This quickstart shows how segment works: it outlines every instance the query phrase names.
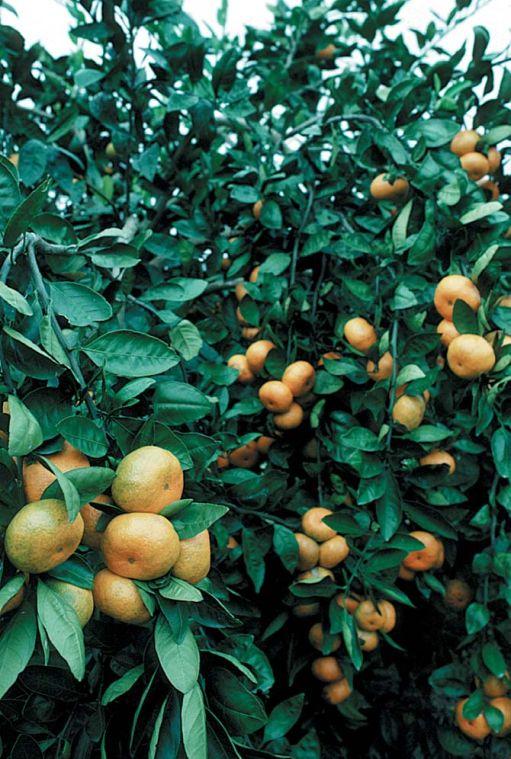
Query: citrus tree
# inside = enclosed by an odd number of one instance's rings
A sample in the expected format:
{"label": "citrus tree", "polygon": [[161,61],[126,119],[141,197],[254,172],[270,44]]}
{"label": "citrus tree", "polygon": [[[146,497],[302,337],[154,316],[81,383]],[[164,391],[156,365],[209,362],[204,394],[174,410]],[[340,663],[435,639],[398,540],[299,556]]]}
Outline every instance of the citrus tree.
{"label": "citrus tree", "polygon": [[[413,50],[395,28],[404,2],[345,0],[290,8],[278,1],[269,31],[248,29],[243,43],[201,31],[176,0],[69,2],[75,52],[56,60],[38,46],[27,50],[14,25],[0,27],[2,78],[0,188],[3,418],[1,511],[6,555],[1,588],[1,710],[10,717],[4,740],[8,755],[259,756],[324,757],[366,755],[509,756],[509,593],[511,441],[508,386],[511,338],[506,141],[511,135],[511,81],[503,53],[488,53],[489,32],[476,26],[472,41],[450,56],[443,51],[443,37],[487,3],[458,0],[447,17],[414,34]],[[225,28],[228,3],[222,3],[218,21]]]}

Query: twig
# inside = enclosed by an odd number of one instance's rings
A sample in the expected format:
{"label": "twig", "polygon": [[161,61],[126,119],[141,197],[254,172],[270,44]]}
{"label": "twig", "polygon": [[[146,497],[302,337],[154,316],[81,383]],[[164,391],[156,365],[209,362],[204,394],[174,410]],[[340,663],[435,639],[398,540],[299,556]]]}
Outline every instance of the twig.
{"label": "twig", "polygon": [[314,290],[313,299],[312,309],[311,313],[313,326],[313,330],[315,331],[315,323],[317,310],[319,299],[319,293],[325,276],[326,268],[326,257],[325,253],[322,253],[321,259],[321,263],[320,274],[316,286]]}
{"label": "twig", "polygon": [[397,361],[398,325],[398,320],[396,318],[392,325],[391,340],[392,369],[389,398],[388,410],[389,420],[389,428],[386,441],[386,448],[388,452],[391,447],[394,422],[393,422],[392,413],[396,397],[396,384],[398,365]]}
{"label": "twig", "polygon": [[324,114],[318,114],[318,115],[311,117],[297,126],[293,128],[285,134],[284,139],[286,140],[308,128],[317,124],[325,127],[338,122],[347,121],[359,121],[363,123],[368,123],[379,128],[384,128],[382,124],[374,117],[364,114],[343,114],[331,117],[323,121],[324,117]]}
{"label": "twig", "polygon": [[208,294],[226,289],[231,289],[235,287],[235,286],[244,282],[244,278],[238,278],[230,280],[226,280],[219,282],[214,282],[208,285],[204,291],[204,294]]}

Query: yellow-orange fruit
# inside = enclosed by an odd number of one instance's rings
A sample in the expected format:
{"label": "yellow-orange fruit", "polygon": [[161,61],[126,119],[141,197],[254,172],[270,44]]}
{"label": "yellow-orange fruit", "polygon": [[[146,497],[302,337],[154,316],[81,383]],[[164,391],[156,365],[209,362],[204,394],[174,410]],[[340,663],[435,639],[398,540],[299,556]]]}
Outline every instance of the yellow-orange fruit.
{"label": "yellow-orange fruit", "polygon": [[357,635],[360,645],[361,650],[366,652],[370,652],[374,650],[378,647],[380,641],[378,633],[375,631],[370,631],[359,629],[357,631]]}
{"label": "yellow-orange fruit", "polygon": [[346,322],[343,332],[345,338],[350,345],[361,352],[366,353],[377,343],[377,335],[373,326],[365,319],[361,317],[354,317]]}
{"label": "yellow-orange fruit", "polygon": [[334,514],[331,510],[323,507],[314,507],[309,509],[303,514],[301,522],[304,533],[318,542],[324,542],[334,537],[338,533],[322,521],[324,517]]}
{"label": "yellow-orange fruit", "polygon": [[371,631],[383,630],[385,632],[389,632],[395,626],[396,618],[395,609],[389,601],[379,600],[376,605],[368,599],[361,602],[354,613],[357,624],[362,630]]}
{"label": "yellow-orange fruit", "polygon": [[180,548],[179,557],[172,567],[171,571],[174,576],[191,584],[196,584],[206,577],[210,571],[211,563],[210,534],[208,530],[205,530],[192,537],[180,541]]}
{"label": "yellow-orange fruit", "polygon": [[434,298],[434,305],[439,314],[446,319],[452,321],[455,302],[459,299],[465,302],[473,311],[477,311],[481,303],[481,297],[478,289],[474,283],[467,277],[457,274],[453,274],[442,278],[435,289]]}
{"label": "yellow-orange fruit", "polygon": [[[103,532],[98,530],[98,523],[104,513],[90,504],[85,504],[80,511],[84,524],[84,531],[81,542],[82,544],[95,549],[99,549]],[[97,495],[94,500],[101,503],[112,503],[112,500],[106,495]]]}
{"label": "yellow-orange fruit", "polygon": [[184,480],[182,467],[176,456],[169,451],[157,446],[144,446],[131,452],[123,458],[118,466],[111,490],[113,499],[126,512],[145,512],[158,513],[166,506],[181,498],[184,487]]}
{"label": "yellow-orange fruit", "polygon": [[247,340],[254,340],[260,333],[261,329],[258,327],[242,327],[242,337]]}
{"label": "yellow-orange fruit", "polygon": [[492,200],[498,200],[500,196],[500,189],[498,183],[488,179],[486,180],[481,180],[477,182],[480,188],[487,193]]}
{"label": "yellow-orange fruit", "polygon": [[75,611],[82,629],[87,624],[92,616],[94,609],[93,594],[91,590],[74,585],[71,583],[49,578],[46,583],[57,595]]}
{"label": "yellow-orange fruit", "polygon": [[345,594],[338,594],[335,598],[335,602],[341,607],[345,609],[350,614],[354,614],[354,613],[360,604],[360,599],[349,596],[347,598]]}
{"label": "yellow-orange fruit", "polygon": [[216,464],[219,469],[225,469],[229,467],[229,458],[227,454],[226,453],[221,455],[217,456]]}
{"label": "yellow-orange fruit", "polygon": [[351,694],[351,688],[347,679],[343,678],[335,682],[327,684],[323,689],[322,693],[323,699],[332,705],[337,705],[343,703]]}
{"label": "yellow-orange fruit", "polygon": [[387,379],[392,375],[393,361],[392,355],[387,351],[378,359],[377,363],[371,360],[367,361],[366,369],[368,374],[373,381],[381,381]]}
{"label": "yellow-orange fruit", "polygon": [[492,674],[487,677],[483,682],[483,690],[486,696],[493,698],[504,696],[508,692],[510,685],[510,679],[509,674],[507,671],[504,676],[500,678]]}
{"label": "yellow-orange fruit", "polygon": [[107,569],[103,569],[95,575],[93,589],[93,597],[95,606],[102,612],[119,621],[129,624],[142,624],[148,621],[151,617],[150,613],[144,603],[136,585],[131,579],[119,576]]}
{"label": "yellow-orange fruit", "polygon": [[425,412],[425,402],[423,397],[415,396],[403,395],[395,402],[392,412],[392,417],[394,421],[409,430],[416,429],[422,422]]}
{"label": "yellow-orange fruit", "polygon": [[484,335],[485,339],[489,342],[492,347],[498,347],[502,348],[511,344],[511,335],[504,335],[502,338],[502,331],[498,330],[494,330]]}
{"label": "yellow-orange fruit", "polygon": [[335,57],[337,49],[333,43],[330,43],[324,47],[317,50],[316,53],[316,58],[320,60],[333,60]]}
{"label": "yellow-orange fruit", "polygon": [[487,158],[489,164],[489,168],[491,175],[497,172],[501,164],[502,158],[500,151],[494,147],[490,147],[488,151]]}
{"label": "yellow-orange fruit", "polygon": [[460,162],[462,167],[466,172],[470,179],[476,181],[480,179],[485,175],[489,173],[489,161],[485,156],[477,152],[469,152],[460,157]]}
{"label": "yellow-orange fruit", "polygon": [[221,262],[221,267],[223,271],[227,271],[230,267],[232,263],[232,261],[228,256],[224,255]]}
{"label": "yellow-orange fruit", "polygon": [[491,371],[496,363],[496,357],[492,346],[481,335],[463,334],[453,340],[449,346],[447,354],[447,361],[450,369],[457,376],[463,379],[473,379]]}
{"label": "yellow-orange fruit", "polygon": [[235,296],[239,303],[240,302],[244,299],[243,298],[248,294],[248,292],[244,284],[245,283],[240,282],[235,285]]}
{"label": "yellow-orange fruit", "polygon": [[317,615],[320,610],[320,604],[317,602],[312,602],[310,603],[300,603],[293,607],[292,611],[293,615],[299,618],[305,618]]}
{"label": "yellow-orange fruit", "polygon": [[274,413],[283,413],[289,410],[293,402],[293,395],[289,387],[282,382],[277,380],[270,380],[262,385],[259,391],[259,397],[264,407],[268,410]]}
{"label": "yellow-orange fruit", "polygon": [[326,578],[330,578],[334,582],[334,575],[332,571],[322,567],[316,566],[311,569],[301,573],[298,575],[297,579],[300,583],[305,580],[314,580],[321,581]]}
{"label": "yellow-orange fruit", "polygon": [[447,465],[449,468],[449,474],[453,474],[456,468],[456,460],[451,454],[443,450],[434,450],[420,459],[421,466],[430,466]]}
{"label": "yellow-orange fruit", "polygon": [[311,669],[313,676],[322,682],[334,682],[343,678],[343,672],[337,659],[332,656],[323,656],[314,660],[312,664]]}
{"label": "yellow-orange fruit", "polygon": [[448,347],[454,338],[460,335],[453,322],[447,319],[443,319],[437,326],[437,332],[440,336],[440,340],[442,344],[446,347]]}
{"label": "yellow-orange fruit", "polygon": [[402,562],[405,567],[413,571],[426,571],[434,567],[438,561],[443,545],[440,540],[430,533],[425,531],[413,531],[408,534],[422,543],[425,547],[410,552]]}
{"label": "yellow-orange fruit", "polygon": [[275,344],[271,340],[257,340],[249,346],[246,352],[246,357],[250,370],[255,374],[260,373],[264,367],[265,362],[270,351],[276,348]]}
{"label": "yellow-orange fruit", "polygon": [[318,362],[318,367],[322,367],[325,365],[325,361],[330,361],[339,360],[343,357],[341,354],[335,351],[328,351],[322,355]]}
{"label": "yellow-orange fruit", "polygon": [[12,153],[11,153],[8,159],[17,169],[19,165],[19,153],[14,152]]}
{"label": "yellow-orange fruit", "polygon": [[498,697],[490,700],[490,705],[494,708],[499,710],[502,714],[504,719],[501,729],[497,732],[495,734],[502,738],[511,732],[511,699],[507,697]]}
{"label": "yellow-orange fruit", "polygon": [[258,279],[260,268],[260,266],[256,266],[251,272],[249,276],[249,282],[252,283],[256,283]]}
{"label": "yellow-orange fruit", "polygon": [[312,538],[302,533],[296,532],[298,533],[294,533],[298,546],[298,561],[297,568],[302,571],[308,570],[317,565],[319,556],[319,546]]}
{"label": "yellow-orange fruit", "polygon": [[337,566],[347,558],[350,550],[346,540],[343,536],[337,535],[322,543],[319,549],[319,562],[320,566],[331,569]]}
{"label": "yellow-orange fruit", "polygon": [[306,459],[316,459],[318,455],[318,451],[319,449],[317,439],[313,438],[307,442],[303,448],[303,453]]}
{"label": "yellow-orange fruit", "polygon": [[[316,649],[324,653],[325,643],[325,633],[322,623],[317,622],[309,630],[308,638],[311,645]],[[325,653],[333,653],[339,649],[341,645],[341,637],[337,634],[329,635],[328,644],[328,651]]]}
{"label": "yellow-orange fruit", "polygon": [[16,592],[14,596],[9,599],[0,609],[0,616],[1,616],[14,610],[20,606],[23,601],[25,593],[25,587],[21,585],[21,588]]}
{"label": "yellow-orange fruit", "polygon": [[255,202],[252,208],[252,213],[255,219],[258,221],[261,215],[264,203],[264,201],[260,199],[259,200]]}
{"label": "yellow-orange fruit", "polygon": [[259,461],[259,452],[255,441],[250,441],[250,442],[232,451],[229,455],[229,463],[233,466],[241,468],[251,468]]}
{"label": "yellow-orange fruit", "polygon": [[121,515],[110,521],[104,532],[102,542],[102,550],[106,565],[115,574],[133,579],[146,580],[156,579],[166,574],[178,560],[180,553],[180,543],[178,535],[169,520],[159,514],[147,513],[130,513]]}
{"label": "yellow-orange fruit", "polygon": [[370,193],[373,198],[377,200],[392,200],[408,196],[409,184],[406,178],[402,177],[398,177],[392,182],[388,181],[386,173],[381,173],[372,180],[370,187]]}
{"label": "yellow-orange fruit", "polygon": [[478,716],[471,720],[467,720],[463,715],[463,707],[467,700],[466,698],[459,701],[456,706],[455,715],[455,720],[457,725],[461,732],[468,736],[468,737],[478,741],[483,741],[491,732],[490,728],[482,712]]}
{"label": "yellow-orange fruit", "polygon": [[289,430],[297,428],[302,424],[304,416],[304,411],[301,405],[294,401],[286,412],[275,414],[273,420],[276,427],[280,430]]}
{"label": "yellow-orange fruit", "polygon": [[474,130],[460,130],[453,138],[450,145],[451,151],[460,157],[467,153],[474,152],[477,145],[481,138],[479,134]]}
{"label": "yellow-orange fruit", "polygon": [[462,610],[466,608],[472,599],[473,593],[469,585],[465,581],[458,579],[452,579],[447,582],[444,598],[444,603],[450,607],[458,610]]}
{"label": "yellow-orange fruit", "polygon": [[[55,475],[40,462],[36,462],[28,464],[24,460],[23,469],[23,482],[25,494],[28,503],[32,502],[39,501],[47,487],[56,480]],[[77,468],[90,467],[90,462],[86,456],[65,440],[62,449],[62,450],[56,453],[45,456],[62,472],[67,472]]]}
{"label": "yellow-orange fruit", "polygon": [[246,356],[242,354],[235,354],[229,358],[227,365],[231,368],[238,370],[238,381],[243,384],[250,384],[255,380],[255,376],[251,369]]}
{"label": "yellow-orange fruit", "polygon": [[275,438],[268,436],[260,436],[256,441],[256,446],[259,453],[263,455],[267,455],[271,447],[275,442]]}
{"label": "yellow-orange fruit", "polygon": [[294,397],[297,398],[306,395],[313,388],[315,380],[315,369],[308,361],[296,361],[288,366],[284,372],[282,382],[289,387]]}
{"label": "yellow-orange fruit", "polygon": [[402,579],[406,581],[412,581],[415,577],[415,572],[402,565],[401,564],[398,575],[400,579]]}

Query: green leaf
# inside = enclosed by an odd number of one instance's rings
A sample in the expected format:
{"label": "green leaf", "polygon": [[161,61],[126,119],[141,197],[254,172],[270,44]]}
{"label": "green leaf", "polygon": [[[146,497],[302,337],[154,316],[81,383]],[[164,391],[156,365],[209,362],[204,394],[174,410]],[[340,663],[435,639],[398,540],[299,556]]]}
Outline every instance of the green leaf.
{"label": "green leaf", "polygon": [[467,303],[460,299],[457,299],[454,305],[453,312],[453,321],[456,328],[461,334],[479,334],[479,329],[477,316]]}
{"label": "green leaf", "polygon": [[26,602],[10,621],[2,633],[0,639],[0,698],[4,696],[16,680],[19,674],[27,667],[35,648],[37,633],[37,626],[35,613],[33,607]]}
{"label": "green leaf", "polygon": [[291,256],[283,253],[271,253],[259,267],[259,274],[272,274],[277,276],[283,273],[289,266],[291,262]]}
{"label": "green leaf", "polygon": [[266,742],[282,738],[289,732],[299,719],[304,705],[305,694],[303,693],[293,696],[278,704],[271,712],[264,731],[264,741]]}
{"label": "green leaf", "polygon": [[201,419],[211,411],[211,404],[207,397],[197,389],[188,384],[174,381],[161,381],[156,388],[154,398],[154,409],[156,416],[159,420],[172,425],[177,425]]}
{"label": "green leaf", "polygon": [[59,432],[66,440],[85,454],[93,458],[100,458],[106,455],[108,451],[108,444],[104,430],[99,425],[99,423],[86,417],[76,416],[69,416],[62,420],[56,425]]}
{"label": "green leaf", "polygon": [[245,687],[234,674],[224,668],[215,668],[209,674],[208,682],[210,693],[211,704],[215,711],[221,718],[228,730],[233,734],[237,736],[249,735],[264,727],[268,719],[260,700]]}
{"label": "green leaf", "polygon": [[280,208],[276,201],[270,200],[264,203],[261,213],[260,220],[262,225],[269,229],[278,230],[282,228],[283,222],[282,213]]}
{"label": "green leaf", "polygon": [[70,324],[77,326],[88,326],[94,322],[106,321],[112,317],[112,308],[105,298],[90,288],[81,284],[69,282],[51,282],[49,288],[54,310],[68,320]]}
{"label": "green leaf", "polygon": [[280,558],[285,568],[290,572],[294,572],[298,563],[298,544],[293,532],[288,528],[282,525],[274,524],[273,543],[275,551]]}
{"label": "green leaf", "polygon": [[3,231],[6,223],[12,213],[19,203],[20,197],[19,185],[16,177],[17,173],[11,164],[6,161],[8,166],[0,162],[0,231]]}
{"label": "green leaf", "polygon": [[486,606],[476,602],[473,602],[466,608],[465,621],[467,632],[470,635],[480,632],[488,623],[490,620],[490,613]]}
{"label": "green leaf", "polygon": [[148,759],[155,759],[160,736],[160,733],[163,721],[167,708],[169,697],[167,696],[162,703],[154,723],[148,751]]}
{"label": "green leaf", "polygon": [[201,591],[193,585],[178,578],[170,578],[168,582],[165,586],[159,588],[160,595],[170,600],[188,602],[200,602],[203,598]]}
{"label": "green leaf", "polygon": [[16,290],[8,286],[1,281],[0,282],[0,298],[3,300],[20,313],[27,316],[32,316],[33,312],[31,307],[26,300],[24,296]]}
{"label": "green leaf", "polygon": [[80,510],[81,505],[79,493],[72,482],[65,473],[61,472],[50,459],[40,455],[41,460],[45,463],[46,467],[55,475],[59,487],[63,495],[69,519],[70,522],[74,521]]}
{"label": "green leaf", "polygon": [[4,245],[8,247],[13,247],[17,241],[30,227],[32,220],[42,211],[51,182],[50,180],[46,180],[33,191],[16,209],[10,218],[4,232]]}
{"label": "green leaf", "polygon": [[181,717],[184,749],[188,759],[208,759],[208,747],[206,729],[206,719],[203,694],[198,683],[196,683],[191,690],[186,693],[183,698]]}
{"label": "green leaf", "polygon": [[120,678],[109,685],[104,692],[100,703],[105,706],[112,702],[130,690],[133,686],[140,678],[144,672],[144,665],[140,664],[125,672]]}
{"label": "green leaf", "polygon": [[471,209],[460,217],[460,224],[466,225],[482,219],[502,209],[502,203],[495,201],[490,201],[492,202],[474,204]]}
{"label": "green leaf", "polygon": [[115,375],[126,377],[144,377],[163,373],[177,364],[179,360],[175,353],[166,343],[159,339],[149,335],[128,330],[121,330],[106,333],[85,345],[81,350],[100,368]]}
{"label": "green leaf", "polygon": [[193,502],[177,515],[172,522],[181,540],[193,537],[209,527],[229,511],[228,507],[223,505],[208,503]]}
{"label": "green leaf", "polygon": [[188,320],[182,320],[178,325],[171,330],[170,336],[172,345],[179,354],[183,357],[185,361],[189,361],[198,356],[202,346],[203,341],[198,328]]}
{"label": "green leaf", "polygon": [[413,200],[409,200],[401,210],[392,228],[392,237],[393,243],[396,249],[400,249],[405,243],[407,236],[408,223],[413,206]]}
{"label": "green leaf", "polygon": [[8,451],[11,456],[23,456],[28,454],[40,446],[43,441],[43,434],[39,423],[30,410],[26,407],[24,403],[15,396],[11,395],[8,398],[10,415],[9,424],[9,434]]}
{"label": "green leaf", "polygon": [[18,574],[6,582],[4,586],[0,590],[0,610],[13,598],[24,585],[24,577],[22,574]]}
{"label": "green leaf", "polygon": [[25,185],[30,186],[41,180],[46,170],[48,158],[48,148],[45,142],[35,139],[30,139],[21,146],[19,157],[19,172],[21,180]]}
{"label": "green leaf", "polygon": [[507,479],[511,479],[511,432],[503,427],[501,427],[493,433],[491,441],[492,454],[494,458],[495,466],[500,476]]}
{"label": "green leaf", "polygon": [[38,616],[51,642],[67,663],[72,673],[77,680],[82,680],[85,674],[85,655],[83,633],[77,615],[73,608],[40,579],[37,585],[37,604]]}
{"label": "green leaf", "polygon": [[482,651],[482,658],[487,668],[497,677],[501,678],[506,674],[507,670],[506,662],[498,645],[492,641],[484,644]]}
{"label": "green leaf", "polygon": [[[103,467],[83,467],[70,470],[63,475],[67,481],[73,485],[78,492],[81,505],[89,502],[95,499],[99,494],[103,493],[109,488],[115,477],[115,472],[109,468]],[[47,488],[43,494],[45,498],[60,498],[64,495],[58,481],[53,483]]]}
{"label": "green leaf", "polygon": [[243,558],[248,574],[254,585],[256,592],[259,592],[264,581],[265,573],[265,565],[264,558],[266,551],[262,550],[262,544],[261,537],[257,535],[254,531],[244,527],[242,534],[242,538]]}
{"label": "green leaf", "polygon": [[188,628],[182,641],[178,643],[175,639],[168,623],[164,616],[160,615],[157,619],[154,636],[156,652],[160,663],[165,674],[170,682],[176,689],[185,694],[193,688],[197,681],[199,673],[199,653],[194,635]]}

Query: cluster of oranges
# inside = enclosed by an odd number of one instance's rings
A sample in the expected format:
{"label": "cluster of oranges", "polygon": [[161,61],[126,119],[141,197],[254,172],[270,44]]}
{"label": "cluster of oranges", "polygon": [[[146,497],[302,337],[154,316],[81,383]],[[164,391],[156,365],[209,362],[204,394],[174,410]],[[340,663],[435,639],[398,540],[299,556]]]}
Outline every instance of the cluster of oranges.
{"label": "cluster of oranges", "polygon": [[484,741],[491,733],[499,737],[505,737],[511,733],[511,699],[505,695],[508,690],[510,682],[507,672],[501,679],[492,674],[484,681],[483,688],[489,707],[499,711],[502,716],[502,722],[499,730],[492,730],[483,710],[473,718],[465,717],[463,711],[467,698],[459,700],[455,709],[455,720],[460,731],[470,738],[480,742]]}
{"label": "cluster of oranges", "polygon": [[494,175],[500,167],[502,159],[501,153],[497,148],[492,146],[488,150],[486,155],[477,150],[479,144],[482,138],[475,130],[461,130],[454,137],[451,142],[450,147],[451,151],[460,158],[460,163],[470,179],[476,181],[484,189],[490,192],[492,198],[496,200],[500,194],[498,186],[496,183],[488,179],[483,179],[489,175]]}
{"label": "cluster of oranges", "polygon": [[422,572],[442,567],[445,559],[445,553],[444,546],[441,540],[432,534],[426,531],[412,531],[408,535],[423,544],[423,548],[411,551],[405,558],[402,563],[399,574],[400,578],[406,580],[412,580],[415,576],[415,572]]}
{"label": "cluster of oranges", "polygon": [[225,469],[231,466],[249,469],[255,466],[261,457],[267,455],[270,448],[276,440],[272,437],[263,435],[256,439],[236,448],[228,453],[221,454],[217,459],[217,465],[219,469]]}
{"label": "cluster of oranges", "polygon": [[[49,584],[75,611],[83,627],[89,621],[95,607],[119,621],[142,624],[151,618],[137,587],[136,581],[152,581],[171,572],[173,576],[194,584],[207,576],[210,568],[210,546],[209,533],[206,529],[193,537],[181,540],[171,522],[159,512],[182,497],[184,484],[182,468],[177,458],[167,450],[156,446],[144,446],[128,454],[120,461],[111,489],[112,498],[102,493],[92,502],[109,503],[125,512],[111,518],[103,531],[100,523],[105,513],[91,504],[85,504],[74,520],[70,522],[64,501],[43,497],[44,491],[57,478],[39,462],[23,463],[23,481],[27,504],[19,510],[8,525],[5,536],[5,551],[12,565],[27,575],[49,572],[72,556],[81,544],[99,550],[106,566],[95,575],[92,591],[66,582],[50,579]],[[89,459],[66,441],[62,450],[47,457],[63,472],[90,466]],[[22,602],[23,589],[18,595],[15,606]],[[11,598],[9,610],[15,607]]]}

